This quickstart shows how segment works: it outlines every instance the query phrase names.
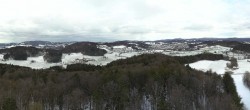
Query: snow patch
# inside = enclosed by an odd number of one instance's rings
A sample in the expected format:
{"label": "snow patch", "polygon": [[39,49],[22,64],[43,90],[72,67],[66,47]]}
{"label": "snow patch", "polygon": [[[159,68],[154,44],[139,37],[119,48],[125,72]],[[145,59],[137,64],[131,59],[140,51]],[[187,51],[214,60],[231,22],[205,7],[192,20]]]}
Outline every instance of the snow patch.
{"label": "snow patch", "polygon": [[201,70],[205,72],[205,71],[212,70],[212,71],[217,73],[218,74],[224,74],[226,71],[226,67],[227,69],[226,65],[229,61],[222,60],[214,61],[204,60],[199,61],[194,63],[192,63],[188,65],[192,68],[198,69],[196,70]]}
{"label": "snow patch", "polygon": [[62,63],[65,64],[71,64],[76,63],[77,60],[83,59],[83,54],[81,53],[71,53],[69,54],[63,54],[62,59]]}
{"label": "snow patch", "polygon": [[4,47],[6,48],[11,48],[19,46],[26,47],[31,47],[33,45],[27,45],[22,44],[18,45],[14,45]]}
{"label": "snow patch", "polygon": [[113,46],[114,49],[119,49],[126,48],[126,46],[122,45],[118,45],[120,46]]}
{"label": "snow patch", "polygon": [[7,61],[3,60],[0,60],[0,63],[5,64],[10,64],[20,66],[29,67],[33,69],[44,69],[49,68],[53,66],[59,66],[62,64],[60,63],[46,63],[48,62],[44,61],[43,56],[39,56],[37,57],[28,57],[27,60],[5,60]]}
{"label": "snow patch", "polygon": [[3,60],[4,59],[4,55],[2,54],[0,54],[0,60]]}

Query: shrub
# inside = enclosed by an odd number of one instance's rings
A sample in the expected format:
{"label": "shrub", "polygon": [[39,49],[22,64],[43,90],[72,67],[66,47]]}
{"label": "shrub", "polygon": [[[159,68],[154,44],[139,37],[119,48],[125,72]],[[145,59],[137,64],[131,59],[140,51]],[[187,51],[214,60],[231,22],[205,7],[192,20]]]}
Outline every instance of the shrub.
{"label": "shrub", "polygon": [[230,63],[227,63],[227,67],[231,69],[237,68],[238,66],[237,59],[235,58],[231,58],[230,61]]}
{"label": "shrub", "polygon": [[243,79],[244,85],[250,89],[250,73],[248,72],[246,72],[243,77]]}
{"label": "shrub", "polygon": [[47,50],[46,54],[44,56],[44,60],[50,63],[56,63],[61,62],[62,56],[62,52],[57,50]]}

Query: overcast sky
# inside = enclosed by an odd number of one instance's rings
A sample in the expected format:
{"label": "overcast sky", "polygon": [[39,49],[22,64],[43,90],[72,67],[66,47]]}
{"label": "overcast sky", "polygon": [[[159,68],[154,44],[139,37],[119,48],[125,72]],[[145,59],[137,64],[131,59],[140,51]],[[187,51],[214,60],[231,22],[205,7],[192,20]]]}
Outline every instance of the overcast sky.
{"label": "overcast sky", "polygon": [[19,42],[29,40],[71,41],[84,40],[97,41],[124,40],[154,40],[159,39],[182,38],[216,37],[250,37],[250,0],[0,0],[0,42]]}

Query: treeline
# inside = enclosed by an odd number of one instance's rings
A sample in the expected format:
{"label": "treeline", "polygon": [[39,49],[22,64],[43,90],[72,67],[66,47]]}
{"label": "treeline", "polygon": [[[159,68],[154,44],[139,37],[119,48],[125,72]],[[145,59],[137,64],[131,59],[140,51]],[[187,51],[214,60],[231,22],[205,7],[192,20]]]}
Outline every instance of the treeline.
{"label": "treeline", "polygon": [[8,60],[6,59],[22,60],[27,60],[28,57],[32,57],[41,55],[42,52],[44,52],[40,49],[38,49],[34,47],[30,47],[16,46],[18,47],[14,47],[5,49],[0,49],[0,53],[5,53],[4,58],[4,59]]}
{"label": "treeline", "polygon": [[63,53],[78,53],[80,52],[85,55],[96,56],[102,56],[107,53],[106,50],[102,49],[100,49],[97,47],[97,43],[87,42],[80,42],[65,46],[65,48],[55,49],[45,49],[47,48],[41,49],[33,47],[28,47],[20,46],[8,48],[2,49],[0,49],[0,53],[3,54],[4,54],[4,59],[7,60],[11,59],[18,60],[27,60],[28,57],[32,57],[44,55],[44,60],[50,63],[56,63],[61,62],[62,54]]}
{"label": "treeline", "polygon": [[[153,64],[154,66],[154,63],[160,63],[164,62],[165,63],[177,63],[186,64],[195,62],[201,60],[228,60],[229,58],[224,56],[220,54],[205,53],[196,55],[188,56],[167,56],[173,60],[170,62],[169,62],[170,60],[168,59],[168,62],[166,61],[162,61],[161,60],[165,60],[167,59],[162,59],[160,58],[166,56],[162,54],[145,54],[138,56],[133,57],[128,59],[120,59],[117,61],[112,62],[107,65],[108,66],[126,65],[130,64],[141,63],[144,65]],[[156,62],[153,60],[160,61],[161,61],[161,62]],[[160,55],[161,57],[159,57]]]}
{"label": "treeline", "polygon": [[203,44],[207,44],[209,46],[219,45],[222,46],[234,48],[233,47],[243,44],[241,42],[235,41],[206,41],[204,42],[203,43]]}
{"label": "treeline", "polygon": [[63,52],[66,53],[75,53],[80,52],[86,55],[95,56],[102,56],[107,53],[107,51],[103,49],[100,49],[97,47],[98,43],[90,42],[79,42],[69,45],[62,49]]}
{"label": "treeline", "polygon": [[47,70],[57,71],[59,72],[68,71],[72,72],[73,71],[87,71],[85,72],[93,71],[97,71],[103,69],[104,67],[97,65],[98,66],[87,64],[82,64],[79,63],[75,64],[71,64],[66,66],[68,67],[64,68],[61,66],[57,66],[51,67]]}
{"label": "treeline", "polygon": [[229,91],[236,89],[231,87],[235,83],[226,76],[226,79],[214,73],[198,71],[192,69],[184,66],[183,64],[179,62],[179,57],[173,57],[157,54],[136,56],[125,60],[119,60],[109,64],[108,66],[100,67],[96,67],[89,65],[70,65],[67,71],[58,69],[36,70],[8,65],[0,65],[0,109],[3,110],[80,110],[88,109],[95,110],[242,110],[242,105],[236,91],[232,92]]}
{"label": "treeline", "polygon": [[223,80],[225,91],[226,92],[231,95],[232,99],[233,99],[235,104],[240,107],[242,108],[243,107],[243,103],[241,103],[241,99],[238,94],[236,88],[234,81],[230,74],[231,73],[225,73],[224,77],[223,75]]}
{"label": "treeline", "polygon": [[229,60],[229,58],[224,56],[220,54],[205,53],[202,54],[201,54],[190,56],[176,57],[175,57],[180,63],[184,64],[191,63],[202,60],[213,60],[211,61],[220,60]]}
{"label": "treeline", "polygon": [[235,46],[233,49],[233,51],[241,51],[245,52],[250,53],[250,44],[242,44]]}
{"label": "treeline", "polygon": [[47,49],[44,56],[43,55],[44,60],[50,63],[54,63],[61,62],[62,58],[62,51],[60,50]]}

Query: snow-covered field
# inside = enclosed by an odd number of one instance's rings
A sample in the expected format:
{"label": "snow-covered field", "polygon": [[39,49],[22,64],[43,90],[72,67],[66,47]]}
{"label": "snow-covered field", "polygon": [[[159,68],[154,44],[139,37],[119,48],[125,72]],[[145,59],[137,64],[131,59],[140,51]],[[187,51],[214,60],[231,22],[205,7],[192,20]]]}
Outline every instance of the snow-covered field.
{"label": "snow-covered field", "polygon": [[[182,51],[162,50],[146,50],[136,51],[131,48],[132,47],[127,47],[123,45],[117,46],[113,46],[112,48],[105,45],[100,45],[98,48],[104,49],[108,52],[103,56],[92,56],[84,55],[81,53],[77,53],[63,54],[61,63],[48,63],[43,60],[43,56],[35,57],[29,57],[28,60],[24,61],[8,60],[4,61],[2,56],[4,55],[0,54],[0,63],[17,65],[21,66],[30,67],[36,69],[43,69],[48,68],[52,66],[61,66],[65,67],[70,64],[81,63],[91,64],[96,65],[105,65],[111,62],[119,59],[123,59],[142,54],[147,53],[162,53],[166,55],[175,56],[187,56],[200,54],[206,52],[218,54],[227,54],[233,56],[234,54],[229,52],[231,48],[227,47],[219,46],[213,46],[201,48],[199,50],[189,51]],[[223,73],[223,70],[219,72]],[[220,66],[218,63],[218,67]]]}
{"label": "snow-covered field", "polygon": [[3,59],[4,55],[2,54],[0,54],[0,60],[3,60],[4,58]]}
{"label": "snow-covered field", "polygon": [[3,55],[0,55],[0,63],[5,64],[9,64],[21,66],[28,67],[35,69],[44,69],[49,68],[53,66],[58,66],[62,64],[60,63],[48,63],[44,61],[43,56],[33,57],[28,57],[28,59],[24,61],[14,60],[3,60],[3,56],[2,58]]}
{"label": "snow-covered field", "polygon": [[79,53],[71,53],[69,54],[63,54],[62,57],[62,63],[65,64],[71,64],[76,63],[77,60],[83,59],[83,54]]}
{"label": "snow-covered field", "polygon": [[[211,46],[198,49],[200,50],[188,51],[166,51],[162,53],[164,54],[174,56],[188,56],[200,54],[204,53],[208,53],[219,54],[228,55],[225,53],[229,53],[227,54],[229,55],[231,48],[227,47],[222,47],[224,46],[215,45],[217,46]],[[230,55],[233,56],[232,52]]]}
{"label": "snow-covered field", "polygon": [[191,67],[199,70],[206,71],[210,70],[211,69],[212,71],[217,73],[218,74],[224,74],[226,70],[226,63],[227,63],[229,62],[224,60],[212,61],[206,60],[202,60],[194,63],[189,64],[190,66]]}
{"label": "snow-covered field", "polygon": [[[93,56],[83,55],[82,53],[78,53],[64,54],[63,55],[62,61],[64,65],[78,63],[83,63],[97,65],[106,65],[111,62],[116,60],[121,59],[127,58],[140,54],[137,52],[122,53],[114,52],[109,52],[103,56]],[[84,62],[81,62],[82,61]]]}
{"label": "snow-covered field", "polygon": [[[197,50],[191,51],[183,51],[163,50],[144,50],[138,51],[134,50],[130,47],[127,47],[123,45],[115,46],[112,47],[112,48],[105,45],[100,45],[98,48],[104,49],[108,52],[103,56],[92,56],[84,55],[81,53],[77,53],[63,54],[61,63],[48,63],[43,60],[43,56],[35,57],[29,57],[28,60],[24,61],[8,60],[3,60],[3,56],[4,55],[0,54],[0,63],[6,64],[10,64],[22,66],[29,67],[36,69],[43,69],[48,68],[52,66],[61,66],[65,67],[70,64],[81,63],[91,64],[96,65],[106,65],[111,62],[119,59],[123,59],[142,54],[147,53],[162,53],[166,55],[175,56],[187,56],[200,54],[206,52],[217,54],[220,54],[232,56],[236,55],[237,54],[230,53],[231,48],[227,47],[220,46],[216,46],[204,47]],[[221,70],[219,73],[223,73],[225,72]],[[217,69],[213,68],[214,70],[218,72]],[[217,63],[218,67],[221,65]],[[221,61],[223,63],[227,63],[222,61]],[[238,56],[242,56],[240,55],[238,54]],[[201,63],[203,62],[198,62]]]}
{"label": "snow-covered field", "polygon": [[109,52],[103,56],[92,56],[84,55],[81,53],[77,53],[63,54],[62,57],[62,62],[60,63],[46,63],[48,62],[44,61],[43,56],[33,57],[28,57],[28,59],[26,60],[4,60],[3,57],[5,55],[1,54],[0,55],[0,63],[5,64],[19,65],[20,66],[29,67],[35,69],[44,69],[49,68],[53,66],[60,66],[65,67],[70,64],[81,63],[83,63],[95,65],[106,65],[111,62],[119,59],[123,59],[137,55],[139,55],[139,52],[120,53],[116,52]]}
{"label": "snow-covered field", "polygon": [[[242,99],[242,101],[247,109],[249,110],[250,108],[250,90],[246,87],[244,85],[242,80],[243,76],[246,71],[250,71],[250,62],[249,62],[246,60],[238,60],[238,63],[239,69],[235,70],[232,70],[233,73],[232,76],[234,80],[237,90],[238,93]],[[213,72],[217,72],[219,74],[224,74],[227,70],[226,64],[228,61],[221,60],[215,61],[202,60],[194,63],[189,64],[191,68],[197,69],[198,70],[207,71],[211,69]]]}

